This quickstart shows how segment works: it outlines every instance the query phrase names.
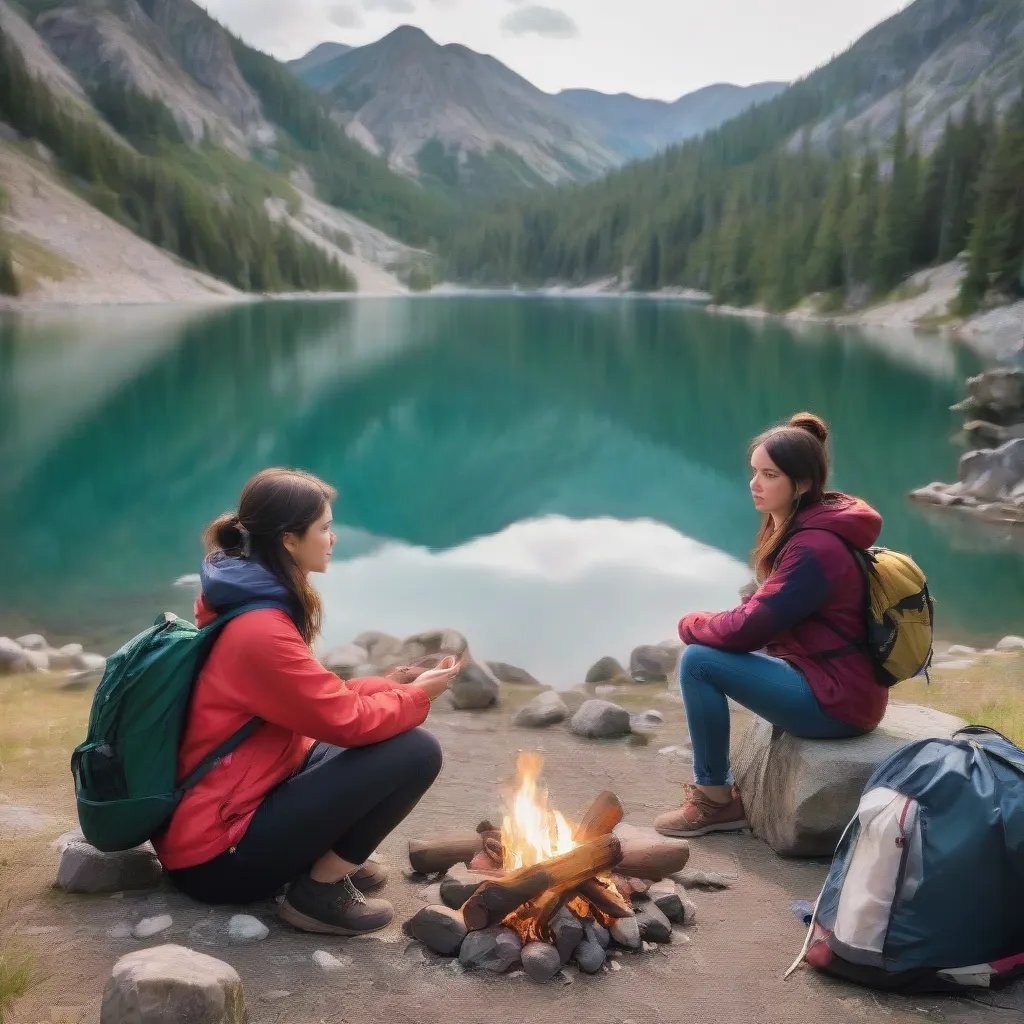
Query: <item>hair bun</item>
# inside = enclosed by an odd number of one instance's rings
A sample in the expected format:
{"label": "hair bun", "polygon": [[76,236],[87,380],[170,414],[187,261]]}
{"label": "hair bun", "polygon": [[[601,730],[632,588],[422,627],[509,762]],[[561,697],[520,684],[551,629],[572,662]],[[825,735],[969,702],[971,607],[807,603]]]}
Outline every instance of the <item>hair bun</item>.
{"label": "hair bun", "polygon": [[788,425],[792,427],[802,429],[814,436],[821,444],[825,444],[828,439],[829,433],[827,424],[818,416],[809,412],[800,412],[790,417]]}

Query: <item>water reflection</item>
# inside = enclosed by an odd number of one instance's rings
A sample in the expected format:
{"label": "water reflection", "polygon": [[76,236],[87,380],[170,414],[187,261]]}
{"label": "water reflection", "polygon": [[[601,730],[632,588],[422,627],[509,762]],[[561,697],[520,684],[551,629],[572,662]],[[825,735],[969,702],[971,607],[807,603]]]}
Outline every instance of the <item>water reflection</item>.
{"label": "water reflection", "polygon": [[[449,555],[504,536],[519,524],[596,520],[648,520],[671,529],[679,544],[713,547],[734,561],[745,558],[755,525],[746,486],[746,442],[761,428],[801,407],[820,411],[833,423],[836,485],[864,495],[886,516],[884,542],[914,553],[932,577],[947,632],[989,636],[1019,630],[1024,618],[1024,556],[993,536],[968,551],[903,495],[913,485],[954,476],[957,452],[948,442],[956,423],[949,410],[975,360],[935,338],[886,348],[848,334],[715,317],[677,303],[524,299],[489,297],[254,304],[210,311],[114,310],[57,318],[0,321],[0,548],[0,633],[13,621],[80,635],[85,631],[118,635],[144,611],[188,602],[167,584],[196,568],[202,524],[232,504],[247,476],[267,463],[304,466],[339,486],[338,518],[358,536],[374,539],[361,549],[338,550],[338,559],[355,564],[383,540],[450,573]],[[433,586],[411,628],[437,624],[439,600],[470,619],[446,622],[473,635],[476,617],[485,618],[470,580],[459,575],[459,594]],[[588,591],[581,606],[548,613],[575,624],[604,600]],[[348,623],[345,592],[329,590],[329,619]],[[717,569],[704,577],[705,608],[718,603]],[[384,618],[399,599],[359,596]],[[485,588],[500,570],[491,564],[479,581]],[[624,579],[637,580],[620,560],[612,562]],[[541,573],[526,576],[539,595]],[[382,576],[381,593],[399,594]]]}

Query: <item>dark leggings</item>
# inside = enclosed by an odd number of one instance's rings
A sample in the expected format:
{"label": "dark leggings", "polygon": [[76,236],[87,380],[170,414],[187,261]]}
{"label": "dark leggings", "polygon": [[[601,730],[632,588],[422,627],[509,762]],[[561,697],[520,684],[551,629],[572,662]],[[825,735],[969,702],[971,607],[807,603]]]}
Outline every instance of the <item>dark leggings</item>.
{"label": "dark leggings", "polygon": [[329,849],[348,862],[361,865],[389,833],[409,814],[439,774],[443,757],[437,740],[423,729],[417,729],[369,746],[345,749],[322,743],[315,744],[300,771],[267,793],[238,846],[201,865],[169,872],[175,886],[194,899],[207,903],[238,904],[269,897],[312,866]]}

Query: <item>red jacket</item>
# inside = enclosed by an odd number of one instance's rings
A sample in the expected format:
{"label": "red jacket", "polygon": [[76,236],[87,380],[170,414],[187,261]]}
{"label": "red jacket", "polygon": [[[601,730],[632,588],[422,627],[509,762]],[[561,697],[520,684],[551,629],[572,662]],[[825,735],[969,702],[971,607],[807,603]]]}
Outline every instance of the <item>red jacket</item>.
{"label": "red jacket", "polygon": [[[846,637],[866,641],[865,595],[866,581],[845,541],[861,549],[875,544],[881,529],[881,516],[862,500],[838,493],[829,493],[822,502],[798,512],[795,532],[784,546],[770,575],[748,601],[728,612],[687,614],[678,624],[681,640],[739,653],[760,650],[789,662],[804,675],[825,713],[868,731],[880,722],[887,705],[888,690],[876,680],[873,666],[865,651],[850,649]],[[820,655],[846,648],[848,653],[825,659]],[[829,628],[832,622],[842,635]]]}
{"label": "red jacket", "polygon": [[[163,867],[172,870],[203,864],[238,843],[266,794],[297,771],[314,740],[346,747],[364,746],[385,740],[423,724],[431,703],[423,690],[375,677],[343,681],[323,667],[311,653],[290,617],[283,611],[268,609],[249,612],[226,624],[197,678],[179,756],[179,778],[186,776],[213,749],[255,716],[265,723],[183,797],[166,830],[153,843]],[[204,626],[215,614],[200,597],[196,607],[197,623]]]}

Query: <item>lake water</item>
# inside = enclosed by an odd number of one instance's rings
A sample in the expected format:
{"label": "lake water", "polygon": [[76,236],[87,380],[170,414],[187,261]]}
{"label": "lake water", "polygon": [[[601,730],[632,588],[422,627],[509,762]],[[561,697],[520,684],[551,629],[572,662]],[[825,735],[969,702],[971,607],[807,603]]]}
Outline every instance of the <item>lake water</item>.
{"label": "lake water", "polygon": [[443,624],[464,631],[478,657],[514,662],[556,685],[574,685],[597,657],[673,637],[677,618],[688,610],[730,607],[749,575],[744,563],[757,522],[747,492],[747,441],[763,427],[802,408],[821,412],[833,426],[834,485],[866,497],[885,516],[884,543],[913,553],[931,577],[944,637],[982,643],[1024,629],[1024,544],[1017,534],[909,503],[904,494],[914,486],[955,476],[957,417],[948,410],[979,365],[971,354],[932,338],[887,339],[711,316],[696,308],[667,300],[449,297],[263,303],[214,309],[126,308],[43,314],[0,321],[0,635],[39,630],[56,640],[81,640],[106,653],[166,609],[189,615],[193,591],[173,581],[198,569],[203,524],[233,504],[246,477],[264,465],[304,467],[338,486],[340,537],[329,574],[319,578],[326,604],[325,645],[340,643],[369,627],[402,635]]}

